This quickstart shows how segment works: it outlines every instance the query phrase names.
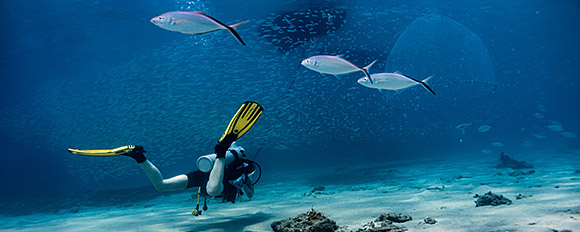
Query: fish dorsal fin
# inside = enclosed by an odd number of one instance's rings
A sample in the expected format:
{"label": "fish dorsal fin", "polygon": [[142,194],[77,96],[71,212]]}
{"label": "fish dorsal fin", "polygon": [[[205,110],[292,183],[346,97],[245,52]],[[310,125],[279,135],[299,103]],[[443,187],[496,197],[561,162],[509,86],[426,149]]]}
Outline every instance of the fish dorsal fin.
{"label": "fish dorsal fin", "polygon": [[207,14],[203,12],[199,11],[190,11],[190,12],[200,14],[208,16],[207,15]]}
{"label": "fish dorsal fin", "polygon": [[396,74],[402,75],[402,73],[401,72],[397,70],[398,71],[393,72]]}
{"label": "fish dorsal fin", "polygon": [[337,55],[336,56],[336,57],[344,59],[344,54],[339,54]]}

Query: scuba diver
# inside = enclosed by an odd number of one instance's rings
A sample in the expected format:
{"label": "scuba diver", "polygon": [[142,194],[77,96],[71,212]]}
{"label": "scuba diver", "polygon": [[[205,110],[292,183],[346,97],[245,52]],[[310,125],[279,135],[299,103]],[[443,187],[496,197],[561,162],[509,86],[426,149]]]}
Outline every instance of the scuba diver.
{"label": "scuba diver", "polygon": [[[215,154],[198,157],[197,163],[198,169],[189,173],[176,176],[165,180],[160,171],[144,155],[145,151],[143,147],[138,145],[132,145],[111,149],[82,150],[69,148],[68,151],[75,154],[89,156],[110,156],[123,155],[133,158],[140,166],[158,191],[166,191],[183,190],[189,188],[198,187],[197,206],[191,213],[196,216],[200,215],[199,204],[200,196],[208,196],[216,197],[221,195],[224,202],[235,202],[236,196],[245,194],[248,198],[252,198],[254,191],[254,185],[259,179],[261,175],[261,167],[254,161],[247,159],[243,148],[235,144],[236,140],[240,138],[250,129],[261,115],[263,108],[256,102],[247,101],[240,108],[231,120],[225,132],[214,147]],[[204,210],[207,210],[206,200],[204,200]],[[257,170],[259,173],[258,178],[254,176]]]}

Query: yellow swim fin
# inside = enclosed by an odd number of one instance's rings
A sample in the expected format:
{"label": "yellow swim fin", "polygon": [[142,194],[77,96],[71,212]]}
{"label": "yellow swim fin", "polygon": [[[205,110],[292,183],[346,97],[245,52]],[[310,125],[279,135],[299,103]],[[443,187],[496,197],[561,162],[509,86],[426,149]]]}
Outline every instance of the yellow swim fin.
{"label": "yellow swim fin", "polygon": [[232,137],[234,141],[242,137],[247,131],[251,129],[254,124],[258,119],[262,113],[263,109],[261,105],[255,102],[249,101],[245,101],[231,120],[226,130],[218,142],[218,144],[227,136]]}
{"label": "yellow swim fin", "polygon": [[125,154],[131,152],[134,148],[135,150],[135,145],[127,145],[129,146],[124,146],[112,149],[94,149],[84,150],[69,148],[66,150],[68,151],[75,154],[87,156],[113,156]]}

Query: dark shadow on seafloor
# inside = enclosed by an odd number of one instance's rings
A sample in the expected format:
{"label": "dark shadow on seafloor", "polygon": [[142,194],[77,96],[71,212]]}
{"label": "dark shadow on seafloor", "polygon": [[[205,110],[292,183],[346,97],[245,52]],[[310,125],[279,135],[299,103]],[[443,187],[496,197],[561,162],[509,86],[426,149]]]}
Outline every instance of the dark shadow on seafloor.
{"label": "dark shadow on seafloor", "polygon": [[216,218],[216,222],[199,226],[194,228],[191,228],[187,231],[192,232],[198,232],[211,230],[236,231],[248,231],[245,228],[252,225],[264,222],[273,218],[274,217],[272,214],[268,214],[260,212],[254,213],[256,214],[251,214],[241,215],[237,217],[233,217],[229,219],[225,218]]}

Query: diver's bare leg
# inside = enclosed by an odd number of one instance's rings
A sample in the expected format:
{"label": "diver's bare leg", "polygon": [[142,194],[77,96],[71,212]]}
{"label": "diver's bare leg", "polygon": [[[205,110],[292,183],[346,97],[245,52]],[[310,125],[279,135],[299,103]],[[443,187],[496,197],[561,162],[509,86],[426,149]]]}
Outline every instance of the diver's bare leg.
{"label": "diver's bare leg", "polygon": [[158,191],[165,191],[182,190],[186,189],[188,182],[188,177],[185,175],[180,175],[167,179],[163,179],[162,175],[158,169],[148,160],[145,160],[145,162],[139,163],[142,168],[153,184]]}
{"label": "diver's bare leg", "polygon": [[213,196],[218,196],[222,192],[224,187],[222,181],[223,183],[225,164],[225,158],[217,158],[214,163],[213,167],[210,173],[209,179],[207,184],[206,187],[208,195]]}

